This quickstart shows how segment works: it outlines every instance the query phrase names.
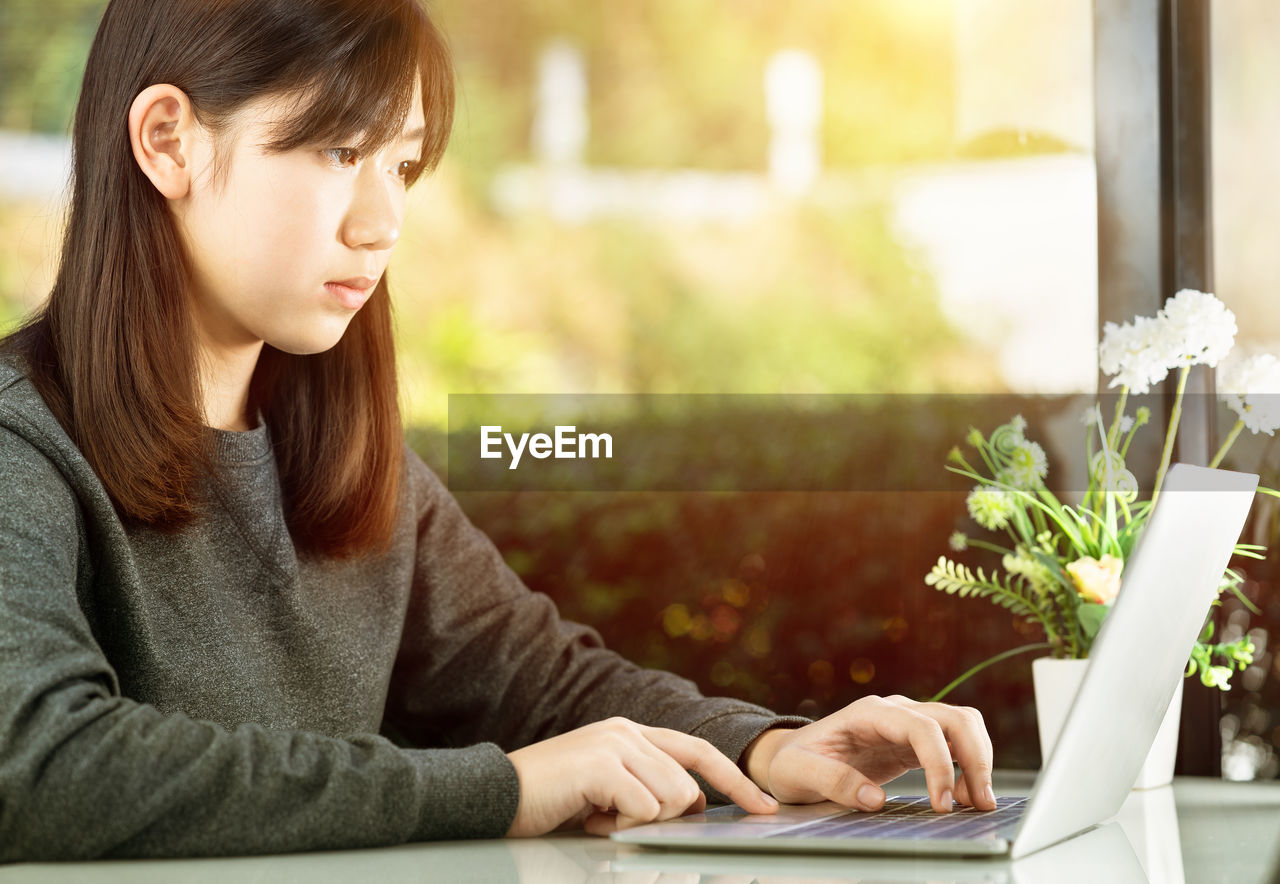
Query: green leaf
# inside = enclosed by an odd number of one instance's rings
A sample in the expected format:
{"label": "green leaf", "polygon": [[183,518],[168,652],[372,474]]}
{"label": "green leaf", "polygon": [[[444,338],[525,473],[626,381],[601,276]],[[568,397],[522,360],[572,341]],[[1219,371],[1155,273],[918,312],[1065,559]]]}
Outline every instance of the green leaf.
{"label": "green leaf", "polygon": [[1205,623],[1201,633],[1198,639],[1198,643],[1206,643],[1212,638],[1214,630],[1214,623],[1210,617]]}
{"label": "green leaf", "polygon": [[1034,619],[1041,618],[1033,603],[1020,591],[1019,586],[1007,576],[1002,584],[998,574],[993,574],[989,580],[981,567],[975,573],[965,566],[942,556],[925,577],[926,584],[946,593],[962,597],[987,598],[994,603],[1019,615]]}
{"label": "green leaf", "polygon": [[1077,607],[1077,614],[1080,624],[1086,635],[1091,641],[1095,638],[1110,609],[1109,605],[1095,603],[1083,602]]}

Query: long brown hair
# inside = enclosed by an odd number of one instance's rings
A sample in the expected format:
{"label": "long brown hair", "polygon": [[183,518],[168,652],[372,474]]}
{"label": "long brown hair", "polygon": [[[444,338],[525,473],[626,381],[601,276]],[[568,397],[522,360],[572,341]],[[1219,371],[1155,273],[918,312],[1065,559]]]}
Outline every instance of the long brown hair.
{"label": "long brown hair", "polygon": [[[123,520],[167,531],[177,531],[198,516],[198,482],[212,472],[208,433],[204,426],[194,328],[187,292],[188,262],[165,200],[134,162],[127,127],[128,112],[136,95],[150,84],[170,83],[187,93],[197,118],[217,136],[244,103],[263,96],[297,95],[296,113],[279,127],[269,149],[281,151],[312,143],[343,143],[373,150],[401,134],[417,81],[421,85],[426,123],[421,165],[409,180],[436,166],[447,144],[455,102],[452,67],[446,44],[416,0],[113,0],[106,8],[91,50],[74,119],[72,195],[57,278],[46,305],[4,344],[22,354],[33,382],[105,486]],[[250,415],[260,408],[270,429],[291,533],[300,551],[342,557],[386,547],[392,534],[403,477],[403,433],[399,410],[387,275],[333,349],[314,355],[294,356],[264,345],[250,389]]]}

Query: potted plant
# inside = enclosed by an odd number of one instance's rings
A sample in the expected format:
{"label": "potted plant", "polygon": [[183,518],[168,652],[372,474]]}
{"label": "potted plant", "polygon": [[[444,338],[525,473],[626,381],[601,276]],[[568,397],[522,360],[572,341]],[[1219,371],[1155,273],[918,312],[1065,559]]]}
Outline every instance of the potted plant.
{"label": "potted plant", "polygon": [[[1087,665],[1090,649],[1123,583],[1123,569],[1151,515],[1167,470],[1178,430],[1189,371],[1196,365],[1217,366],[1234,346],[1235,316],[1212,294],[1183,289],[1154,317],[1139,317],[1126,325],[1106,324],[1100,350],[1100,368],[1120,390],[1114,412],[1105,418],[1097,402],[1084,417],[1088,484],[1079,503],[1063,503],[1044,485],[1049,467],[1044,448],[1026,436],[1027,424],[1019,415],[987,435],[972,427],[966,441],[975,453],[969,458],[957,446],[949,453],[947,468],[977,483],[966,499],[969,515],[988,535],[974,538],[957,531],[949,540],[952,551],[981,550],[1001,556],[999,569],[972,568],[944,554],[924,579],[929,586],[957,596],[986,598],[1041,628],[1045,640],[1004,651],[972,667],[931,699],[938,701],[964,680],[1000,660],[1036,649],[1050,652],[1032,664],[1043,757],[1047,758]],[[1238,420],[1209,466],[1217,467],[1242,431],[1273,434],[1280,422],[1280,361],[1266,354],[1224,366],[1218,384]],[[1125,411],[1129,395],[1143,395],[1172,370],[1178,370],[1177,390],[1152,491],[1146,500],[1125,461],[1135,434],[1150,421],[1148,408]],[[1232,672],[1250,665],[1255,648],[1249,637],[1214,643],[1212,607],[1185,670],[1207,685],[1228,691]],[[1171,781],[1181,694],[1181,683],[1138,782],[1139,789]],[[1240,591],[1242,575],[1228,567],[1218,589],[1234,593],[1252,612],[1259,611]],[[1240,543],[1234,551],[1243,557],[1264,558],[1264,547]],[[1260,488],[1261,493],[1279,496],[1275,490]]]}

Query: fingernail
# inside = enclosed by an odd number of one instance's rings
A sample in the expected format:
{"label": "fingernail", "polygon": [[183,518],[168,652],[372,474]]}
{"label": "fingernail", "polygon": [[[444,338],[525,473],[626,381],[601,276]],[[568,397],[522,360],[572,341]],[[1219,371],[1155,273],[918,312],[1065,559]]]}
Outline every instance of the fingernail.
{"label": "fingernail", "polygon": [[953,808],[953,798],[951,789],[946,789],[941,796],[941,806],[944,812],[951,812]]}
{"label": "fingernail", "polygon": [[778,801],[772,796],[766,793],[762,793],[763,799],[765,804],[772,807],[777,808],[779,805]]}
{"label": "fingernail", "polygon": [[873,807],[879,804],[881,796],[880,790],[869,784],[865,784],[857,791],[857,798],[859,802],[868,807]]}
{"label": "fingernail", "polygon": [[996,804],[996,799],[994,795],[993,789],[991,784],[988,784],[985,789],[985,799],[991,804]]}

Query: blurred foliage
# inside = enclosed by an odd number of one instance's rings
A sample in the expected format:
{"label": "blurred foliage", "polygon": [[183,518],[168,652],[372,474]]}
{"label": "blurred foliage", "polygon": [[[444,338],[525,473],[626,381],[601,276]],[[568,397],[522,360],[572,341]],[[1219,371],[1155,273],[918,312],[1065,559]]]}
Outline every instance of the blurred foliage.
{"label": "blurred foliage", "polygon": [[[591,130],[586,161],[594,165],[752,169],[763,168],[768,140],[762,75],[770,57],[780,49],[801,48],[815,55],[823,70],[822,150],[827,164],[841,168],[942,158],[953,154],[955,0],[861,0],[857,4],[809,0],[782,4],[767,0],[614,0],[607,4],[567,0],[498,3],[491,0],[429,0],[428,5],[453,46],[460,82],[459,140],[474,184],[483,185],[500,164],[528,158],[535,99],[534,76],[540,51],[553,40],[566,39],[583,48],[588,71]],[[66,133],[90,43],[104,4],[101,0],[7,0],[0,8],[0,128]]]}
{"label": "blurred foliage", "polygon": [[[533,75],[541,49],[554,39],[565,38],[584,49],[590,87],[588,164],[754,170],[764,166],[768,135],[763,94],[763,74],[770,55],[784,48],[802,48],[816,56],[824,75],[823,153],[828,164],[839,167],[940,158],[952,151],[954,0],[861,0],[857,3],[835,3],[824,0],[778,3],[773,0],[613,0],[606,4],[566,0],[518,3],[436,0],[431,4],[453,46],[463,86],[463,137],[467,144],[483,144],[484,155],[467,157],[482,166],[486,157],[526,158],[533,117]],[[466,129],[469,115],[479,113],[469,121],[477,127],[474,139]]]}
{"label": "blurred foliage", "polygon": [[31,200],[7,203],[0,199],[0,335],[5,334],[20,321],[24,314],[43,300],[53,281],[63,218],[59,211]]}
{"label": "blurred foliage", "polygon": [[1001,388],[991,359],[947,325],[938,311],[935,284],[915,255],[892,236],[883,204],[873,200],[840,208],[784,207],[739,226],[690,225],[663,226],[619,220],[566,228],[538,214],[504,219],[471,204],[450,167],[416,190],[391,271],[409,409],[413,420],[443,426],[448,393],[732,392],[736,393],[990,391]]}
{"label": "blurred foliage", "polygon": [[105,4],[97,0],[5,0],[0,6],[0,128],[66,134],[78,94],[89,47]]}

